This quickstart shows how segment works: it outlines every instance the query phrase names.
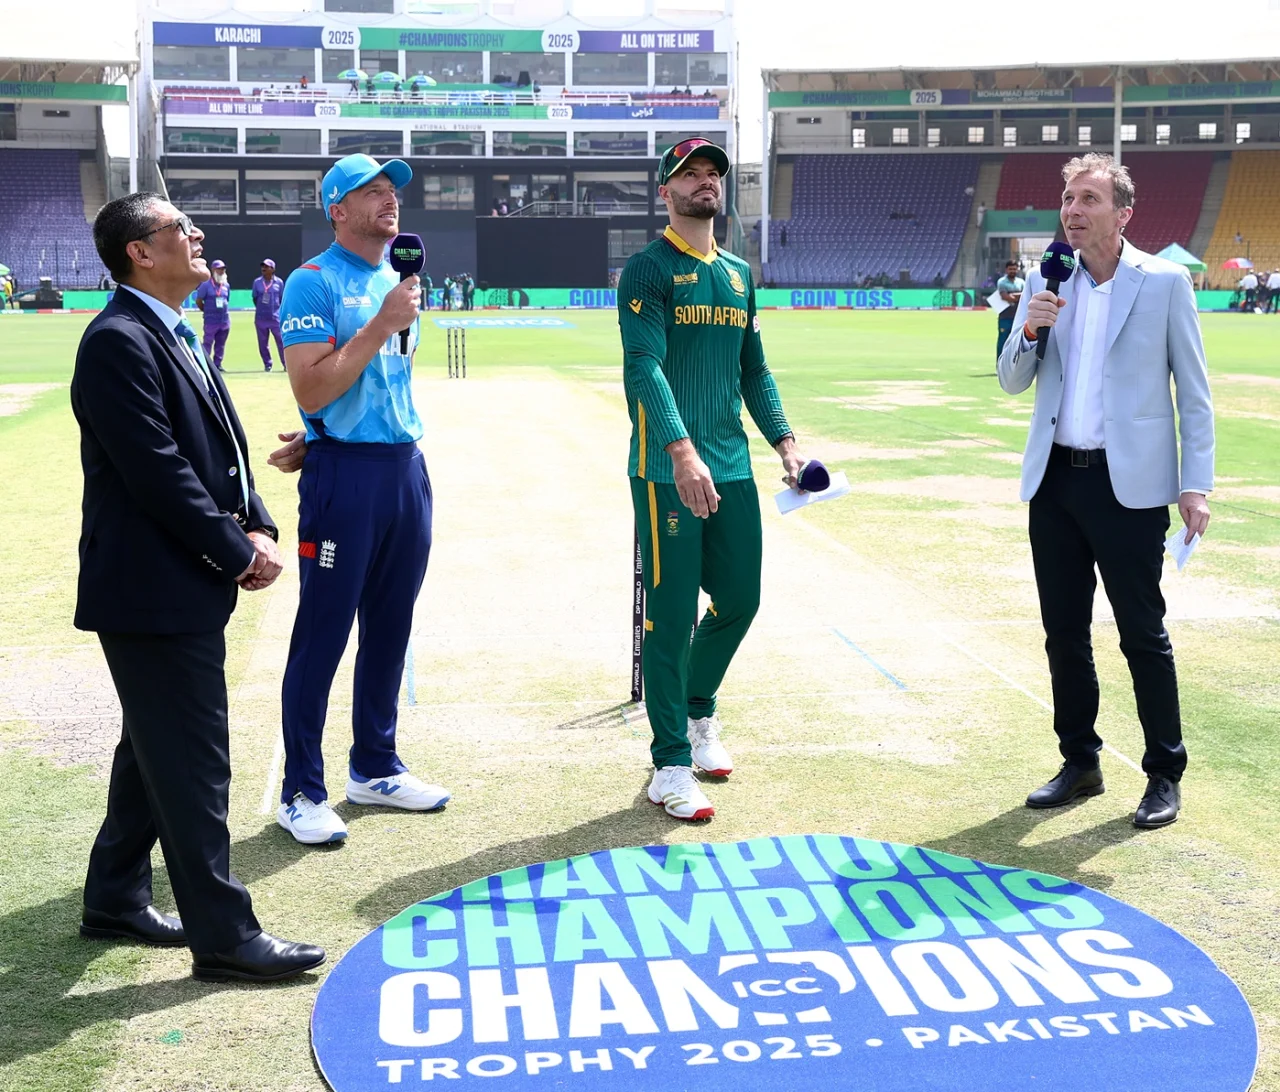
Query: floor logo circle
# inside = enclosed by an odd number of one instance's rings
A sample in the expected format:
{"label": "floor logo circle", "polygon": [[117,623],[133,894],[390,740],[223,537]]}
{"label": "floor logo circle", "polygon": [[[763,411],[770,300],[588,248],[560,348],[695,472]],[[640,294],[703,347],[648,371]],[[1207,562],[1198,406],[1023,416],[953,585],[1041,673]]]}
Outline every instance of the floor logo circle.
{"label": "floor logo circle", "polygon": [[934,850],[833,835],[799,835],[737,842],[616,849],[509,870],[414,904],[355,945],[322,983],[312,1017],[312,1044],[323,1075],[337,1092],[388,1088],[448,1087],[733,1090],[857,1087],[896,1092],[932,1087],[988,1092],[1049,1088],[1057,1092],[1126,1092],[1158,1086],[1165,1092],[1246,1092],[1256,1067],[1257,1035],[1251,1011],[1235,984],[1193,943],[1141,912],[1063,878],[971,861]]}

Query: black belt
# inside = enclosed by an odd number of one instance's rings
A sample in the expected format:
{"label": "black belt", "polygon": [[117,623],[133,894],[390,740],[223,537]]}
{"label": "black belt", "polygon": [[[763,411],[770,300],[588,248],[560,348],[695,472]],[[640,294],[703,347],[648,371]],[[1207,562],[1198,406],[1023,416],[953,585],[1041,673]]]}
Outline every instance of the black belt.
{"label": "black belt", "polygon": [[1094,466],[1105,466],[1107,462],[1105,449],[1075,449],[1054,443],[1053,452],[1055,456],[1067,460],[1073,468],[1086,468]]}

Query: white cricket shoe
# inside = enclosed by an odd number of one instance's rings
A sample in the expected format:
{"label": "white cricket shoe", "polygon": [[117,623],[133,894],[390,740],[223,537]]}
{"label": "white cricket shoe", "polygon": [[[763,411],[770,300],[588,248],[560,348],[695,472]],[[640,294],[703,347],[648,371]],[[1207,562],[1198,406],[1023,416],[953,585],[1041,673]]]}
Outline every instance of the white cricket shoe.
{"label": "white cricket shoe", "polygon": [[290,833],[300,844],[325,844],[345,840],[349,833],[343,821],[326,802],[314,803],[299,792],[289,804],[280,804],[277,810],[277,820],[279,825]]}
{"label": "white cricket shoe", "polygon": [[695,766],[713,776],[727,777],[732,773],[733,767],[732,759],[718,738],[722,726],[714,713],[711,717],[694,719],[689,717],[687,731],[692,753],[692,760]]}
{"label": "white cricket shoe", "polygon": [[714,815],[714,808],[702,791],[694,777],[692,768],[685,766],[667,766],[656,770],[648,788],[648,797],[652,803],[662,805],[668,814],[681,820],[696,820],[709,818]]}
{"label": "white cricket shoe", "polygon": [[431,811],[441,807],[451,799],[450,791],[442,787],[425,783],[407,772],[362,782],[350,777],[346,787],[346,798],[352,804],[391,807],[414,811]]}

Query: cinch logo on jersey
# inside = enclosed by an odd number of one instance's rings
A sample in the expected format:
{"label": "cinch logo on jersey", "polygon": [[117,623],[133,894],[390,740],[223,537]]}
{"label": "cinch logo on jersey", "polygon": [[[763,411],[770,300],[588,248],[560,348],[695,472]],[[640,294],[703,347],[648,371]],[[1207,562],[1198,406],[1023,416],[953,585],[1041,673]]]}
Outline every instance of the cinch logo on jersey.
{"label": "cinch logo on jersey", "polygon": [[761,1092],[783,1088],[871,1088],[885,1092],[944,1086],[968,1092],[1005,1092],[1051,1084],[1054,1092],[1122,1092],[1150,1086],[1152,1072],[1176,1073],[1178,1086],[1204,1092],[1245,1092],[1257,1062],[1257,1034],[1252,1014],[1236,986],[1191,942],[1137,910],[1067,880],[1021,869],[983,864],[935,850],[834,835],[792,835],[732,843],[615,849],[508,870],[414,904],[361,941],[332,969],[319,990],[312,1021],[313,1047],[323,1075],[336,1092],[393,1086],[419,1088],[440,1077],[451,1087],[622,1089],[695,1088],[709,1092]]}
{"label": "cinch logo on jersey", "polygon": [[298,331],[324,330],[324,320],[318,315],[310,314],[299,316],[291,316],[285,319],[281,327],[282,335]]}
{"label": "cinch logo on jersey", "polygon": [[698,304],[677,306],[673,309],[675,325],[683,325],[704,324],[733,326],[746,329],[748,314],[746,309]]}

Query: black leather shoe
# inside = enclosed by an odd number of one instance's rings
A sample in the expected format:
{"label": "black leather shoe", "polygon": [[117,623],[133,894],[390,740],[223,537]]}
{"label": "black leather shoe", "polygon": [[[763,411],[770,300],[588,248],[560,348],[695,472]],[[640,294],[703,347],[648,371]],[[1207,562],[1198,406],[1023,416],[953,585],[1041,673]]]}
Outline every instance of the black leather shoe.
{"label": "black leather shoe", "polygon": [[303,943],[286,941],[263,932],[226,953],[193,954],[193,977],[207,981],[238,979],[254,982],[267,982],[285,979],[315,968],[325,962],[326,952],[318,946]]}
{"label": "black leather shoe", "polygon": [[111,915],[85,908],[79,930],[81,936],[90,939],[110,939],[123,938],[154,946],[170,947],[185,946],[187,941],[180,919],[176,916],[165,915],[149,905],[139,910],[130,911],[119,915]]}
{"label": "black leather shoe", "polygon": [[1055,777],[1029,795],[1026,800],[1027,807],[1040,809],[1062,806],[1078,798],[1096,796],[1105,791],[1100,767],[1085,768],[1066,762]]}
{"label": "black leather shoe", "polygon": [[1136,827],[1147,829],[1162,827],[1175,822],[1178,817],[1181,803],[1180,784],[1164,776],[1154,775],[1148,777],[1147,788],[1134,816],[1133,822]]}

